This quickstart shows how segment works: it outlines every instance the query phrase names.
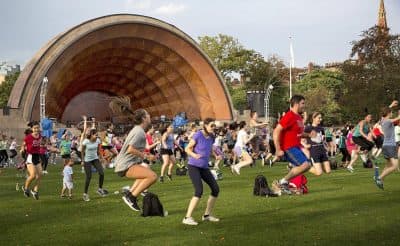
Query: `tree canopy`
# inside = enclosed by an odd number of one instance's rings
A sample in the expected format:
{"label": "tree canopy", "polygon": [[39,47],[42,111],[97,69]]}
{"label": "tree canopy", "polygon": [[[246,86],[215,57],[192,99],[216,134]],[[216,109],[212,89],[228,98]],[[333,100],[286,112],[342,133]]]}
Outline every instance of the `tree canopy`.
{"label": "tree canopy", "polygon": [[14,74],[8,75],[5,77],[5,81],[0,85],[0,108],[7,106],[8,100],[11,93],[13,87],[20,73],[21,72],[18,72]]}

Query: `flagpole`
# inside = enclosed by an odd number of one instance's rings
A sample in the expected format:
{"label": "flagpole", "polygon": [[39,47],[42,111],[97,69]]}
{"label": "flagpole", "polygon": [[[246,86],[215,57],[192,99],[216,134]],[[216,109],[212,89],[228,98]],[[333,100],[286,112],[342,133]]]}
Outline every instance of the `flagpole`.
{"label": "flagpole", "polygon": [[289,37],[290,43],[290,57],[289,74],[290,72],[289,79],[289,99],[293,98],[292,97],[292,68],[294,65],[294,58],[292,42],[292,37]]}

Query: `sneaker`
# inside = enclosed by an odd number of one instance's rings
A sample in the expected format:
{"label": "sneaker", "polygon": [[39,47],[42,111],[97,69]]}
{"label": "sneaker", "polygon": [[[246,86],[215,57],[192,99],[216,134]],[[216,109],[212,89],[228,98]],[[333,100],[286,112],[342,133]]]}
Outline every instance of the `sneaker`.
{"label": "sneaker", "polygon": [[238,165],[232,165],[231,168],[232,173],[234,174],[237,173],[235,174],[240,175],[240,169],[236,166]]}
{"label": "sneaker", "polygon": [[25,197],[30,197],[30,193],[29,189],[25,189],[23,185],[22,188],[22,190],[24,194]]}
{"label": "sneaker", "polygon": [[354,168],[350,166],[349,165],[346,169],[351,173],[355,172],[354,171]]}
{"label": "sneaker", "polygon": [[198,225],[198,221],[197,223],[192,217],[187,217],[187,218],[185,217],[182,221],[183,224],[190,225]]}
{"label": "sneaker", "polygon": [[162,176],[159,177],[159,182],[162,183],[164,182],[164,177]]}
{"label": "sneaker", "polygon": [[131,196],[132,197],[124,196],[123,195],[122,199],[125,203],[127,205],[133,210],[136,211],[140,211],[140,208],[137,203],[137,199],[135,197]]}
{"label": "sneaker", "polygon": [[72,200],[72,195],[69,195],[68,198],[70,200]]}
{"label": "sneaker", "polygon": [[45,175],[49,173],[45,170],[43,170],[42,173],[43,174]]}
{"label": "sneaker", "polygon": [[90,200],[89,195],[86,193],[83,194],[83,199],[85,202],[89,202]]}
{"label": "sneaker", "polygon": [[273,166],[273,162],[270,158],[269,160],[269,167],[271,168]]}
{"label": "sneaker", "polygon": [[66,195],[62,194],[61,196],[60,194],[60,198],[66,198]]}
{"label": "sneaker", "polygon": [[172,181],[172,175],[167,175],[168,180],[171,181]]}
{"label": "sneaker", "polygon": [[19,183],[16,183],[16,188],[15,186],[16,191],[19,191]]}
{"label": "sneaker", "polygon": [[289,188],[289,184],[287,182],[285,183],[281,183],[280,181],[279,186],[280,184],[280,188],[282,192],[283,193],[289,195],[293,194],[292,193]]}
{"label": "sneaker", "polygon": [[36,191],[31,190],[31,193],[33,197],[35,200],[39,200],[39,193]]}
{"label": "sneaker", "polygon": [[218,222],[220,221],[220,219],[215,217],[211,215],[205,216],[207,215],[203,215],[202,217],[202,221]]}
{"label": "sneaker", "polygon": [[108,195],[108,191],[104,189],[100,188],[97,190],[97,192],[98,194],[103,197]]}
{"label": "sneaker", "polygon": [[373,178],[377,187],[380,189],[384,190],[383,182],[379,177],[373,176]]}

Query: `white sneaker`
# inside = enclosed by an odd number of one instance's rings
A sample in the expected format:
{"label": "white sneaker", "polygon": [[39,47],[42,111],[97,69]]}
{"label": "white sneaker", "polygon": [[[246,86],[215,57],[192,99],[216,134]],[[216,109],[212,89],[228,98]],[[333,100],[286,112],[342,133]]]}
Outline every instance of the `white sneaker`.
{"label": "white sneaker", "polygon": [[85,202],[89,202],[90,200],[89,195],[85,193],[83,195],[83,199]]}
{"label": "white sneaker", "polygon": [[240,175],[240,170],[237,165],[232,165],[231,167],[233,171],[233,173],[237,173],[235,174]]}
{"label": "white sneaker", "polygon": [[197,223],[192,217],[187,217],[189,218],[184,218],[182,221],[183,224],[190,225],[198,225],[198,221]]}
{"label": "white sneaker", "polygon": [[354,168],[350,166],[348,166],[347,169],[350,173],[353,173],[354,172]]}
{"label": "white sneaker", "polygon": [[206,216],[203,215],[202,217],[202,221],[218,222],[220,221],[220,219],[213,216],[212,215]]}

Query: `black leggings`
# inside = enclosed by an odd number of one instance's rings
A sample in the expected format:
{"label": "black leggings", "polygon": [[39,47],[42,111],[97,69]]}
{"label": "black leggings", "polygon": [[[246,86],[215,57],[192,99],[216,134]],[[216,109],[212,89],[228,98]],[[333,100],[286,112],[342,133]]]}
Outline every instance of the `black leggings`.
{"label": "black leggings", "polygon": [[340,148],[340,150],[342,154],[342,162],[347,162],[351,161],[351,156],[346,148]]}
{"label": "black leggings", "polygon": [[48,162],[49,157],[48,156],[47,154],[41,154],[40,157],[42,168],[43,170],[47,170]]}
{"label": "black leggings", "polygon": [[104,172],[103,168],[98,159],[96,159],[89,162],[84,162],[84,168],[86,177],[85,182],[85,188],[84,193],[87,193],[92,175],[92,165],[94,166],[99,174],[99,188],[102,188],[104,180]]}
{"label": "black leggings", "polygon": [[12,159],[17,156],[17,151],[15,149],[11,149],[13,150],[10,150],[11,156],[10,154],[9,158]]}
{"label": "black leggings", "polygon": [[217,183],[212,174],[208,168],[201,168],[193,166],[189,164],[188,167],[188,172],[193,185],[195,190],[194,196],[200,198],[202,198],[201,197],[203,193],[203,187],[202,180],[203,180],[207,183],[211,190],[211,195],[214,197],[218,197],[219,191],[219,187]]}
{"label": "black leggings", "polygon": [[2,161],[7,162],[8,158],[8,155],[7,150],[0,150],[0,164]]}

